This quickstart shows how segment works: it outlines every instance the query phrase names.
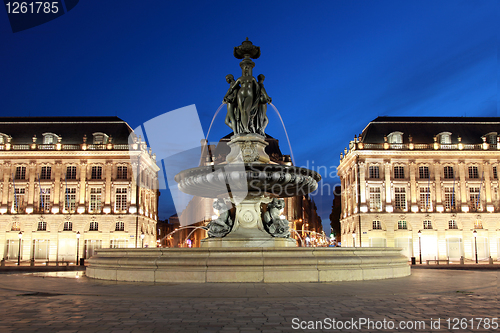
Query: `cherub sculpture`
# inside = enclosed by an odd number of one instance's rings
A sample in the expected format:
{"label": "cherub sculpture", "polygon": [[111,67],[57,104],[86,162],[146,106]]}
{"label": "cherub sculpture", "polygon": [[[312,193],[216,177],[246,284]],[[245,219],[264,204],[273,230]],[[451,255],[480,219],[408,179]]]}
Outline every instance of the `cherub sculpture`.
{"label": "cherub sculpture", "polygon": [[281,209],[283,209],[285,204],[283,199],[274,198],[267,206],[267,210],[264,215],[264,221],[267,227],[268,231],[272,236],[282,238],[288,238],[290,235],[289,224],[288,220],[280,218],[280,213]]}
{"label": "cherub sculpture", "polygon": [[233,222],[229,214],[229,209],[227,205],[223,199],[218,199],[214,201],[213,206],[219,213],[219,217],[209,222],[208,227],[208,237],[216,237],[220,238],[225,236],[232,230]]}

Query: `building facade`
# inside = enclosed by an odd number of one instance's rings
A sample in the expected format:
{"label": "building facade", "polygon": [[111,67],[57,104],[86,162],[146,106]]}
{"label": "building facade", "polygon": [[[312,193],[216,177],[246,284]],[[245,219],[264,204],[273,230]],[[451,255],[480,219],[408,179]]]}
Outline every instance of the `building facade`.
{"label": "building facade", "polygon": [[477,256],[479,260],[486,260],[491,256],[495,261],[500,259],[500,211],[498,171],[500,159],[500,118],[432,117],[378,117],[367,125],[361,134],[353,140],[341,156],[338,174],[341,179],[342,195],[341,232],[343,246],[378,246],[401,247],[405,256],[426,259],[443,259],[458,260],[462,257],[473,260]]}
{"label": "building facade", "polygon": [[[156,246],[156,226],[158,206],[157,168],[155,157],[140,138],[136,138],[127,123],[116,117],[29,117],[23,118],[0,118],[0,191],[2,198],[0,209],[0,258],[17,261],[19,252],[21,260],[64,261],[75,262],[77,255],[81,258],[89,258],[97,248]],[[139,182],[134,178],[138,174]]]}

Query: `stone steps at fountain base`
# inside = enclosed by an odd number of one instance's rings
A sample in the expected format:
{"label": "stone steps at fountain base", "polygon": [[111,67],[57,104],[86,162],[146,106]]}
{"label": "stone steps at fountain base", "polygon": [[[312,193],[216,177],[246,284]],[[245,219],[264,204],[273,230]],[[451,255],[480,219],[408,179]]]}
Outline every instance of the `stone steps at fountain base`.
{"label": "stone steps at fountain base", "polygon": [[133,281],[167,283],[244,282],[284,283],[291,282],[322,282],[368,280],[403,277],[411,274],[406,256],[401,255],[399,248],[247,248],[222,248],[166,248],[144,249],[99,249],[97,255],[89,259],[86,275],[90,278],[119,281]]}

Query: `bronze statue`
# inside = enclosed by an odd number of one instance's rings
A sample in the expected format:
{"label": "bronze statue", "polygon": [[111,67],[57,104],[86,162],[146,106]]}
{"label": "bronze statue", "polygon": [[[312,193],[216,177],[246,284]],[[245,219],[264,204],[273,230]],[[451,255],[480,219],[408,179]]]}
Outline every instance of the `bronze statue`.
{"label": "bronze statue", "polygon": [[229,209],[227,205],[223,199],[218,199],[214,201],[213,206],[219,213],[219,217],[209,222],[208,227],[208,233],[207,231],[209,237],[223,237],[227,235],[231,231],[233,224],[233,222],[229,214]]}
{"label": "bronze statue", "polygon": [[269,233],[274,237],[287,238],[290,236],[289,221],[285,219],[281,219],[280,214],[281,209],[283,209],[285,204],[283,199],[274,198],[267,206],[267,210],[264,214],[263,219],[267,227]]}
{"label": "bronze statue", "polygon": [[235,134],[243,134],[256,133],[265,136],[265,129],[268,123],[267,113],[267,103],[271,103],[271,99],[267,94],[264,88],[263,82],[265,77],[261,74],[258,81],[252,76],[252,70],[255,64],[250,58],[257,59],[260,55],[260,48],[253,45],[247,38],[242,45],[234,48],[234,56],[239,59],[244,59],[239,63],[242,70],[242,76],[235,81],[233,76],[230,74],[225,77],[230,86],[222,102],[227,104],[227,113],[225,123],[232,129]]}

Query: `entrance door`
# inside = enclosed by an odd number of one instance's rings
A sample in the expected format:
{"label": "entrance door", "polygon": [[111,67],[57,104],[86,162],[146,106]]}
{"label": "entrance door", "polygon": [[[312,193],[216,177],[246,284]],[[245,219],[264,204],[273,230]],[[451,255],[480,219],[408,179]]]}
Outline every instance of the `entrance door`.
{"label": "entrance door", "polygon": [[463,256],[463,244],[462,239],[457,237],[458,238],[447,238],[447,255],[450,260],[459,261],[461,256]]}

